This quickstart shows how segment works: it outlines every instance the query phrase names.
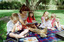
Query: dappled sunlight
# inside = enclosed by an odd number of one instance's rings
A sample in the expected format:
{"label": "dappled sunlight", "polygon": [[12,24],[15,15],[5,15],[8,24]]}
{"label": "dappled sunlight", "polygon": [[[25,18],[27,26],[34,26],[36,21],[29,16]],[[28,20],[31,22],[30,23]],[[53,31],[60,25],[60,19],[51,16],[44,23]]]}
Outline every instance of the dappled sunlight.
{"label": "dappled sunlight", "polygon": [[16,10],[14,10],[0,10],[0,12],[12,12]]}
{"label": "dappled sunlight", "polygon": [[54,0],[50,0],[48,8],[48,10],[57,10],[57,6],[55,4]]}

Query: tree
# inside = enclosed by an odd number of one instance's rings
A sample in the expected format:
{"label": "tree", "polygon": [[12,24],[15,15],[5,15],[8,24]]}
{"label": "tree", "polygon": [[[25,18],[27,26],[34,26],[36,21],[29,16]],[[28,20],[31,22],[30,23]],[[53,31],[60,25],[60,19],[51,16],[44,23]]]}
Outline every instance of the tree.
{"label": "tree", "polygon": [[29,2],[30,1],[26,0],[26,6],[30,7],[29,6]]}
{"label": "tree", "polygon": [[40,0],[36,3],[35,8],[36,10],[37,8],[37,6],[43,1],[41,0]]}

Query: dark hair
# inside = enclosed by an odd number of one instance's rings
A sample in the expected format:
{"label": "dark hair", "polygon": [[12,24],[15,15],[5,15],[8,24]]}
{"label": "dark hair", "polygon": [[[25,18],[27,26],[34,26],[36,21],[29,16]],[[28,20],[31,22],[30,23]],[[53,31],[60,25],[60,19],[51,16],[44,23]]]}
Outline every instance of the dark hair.
{"label": "dark hair", "polygon": [[21,7],[19,12],[22,13],[22,11],[30,11],[29,7],[25,6],[27,5],[22,5],[22,7]]}
{"label": "dark hair", "polygon": [[32,17],[34,21],[34,14],[35,13],[31,12],[29,12],[28,16],[30,21],[30,14],[32,13],[33,15]]}

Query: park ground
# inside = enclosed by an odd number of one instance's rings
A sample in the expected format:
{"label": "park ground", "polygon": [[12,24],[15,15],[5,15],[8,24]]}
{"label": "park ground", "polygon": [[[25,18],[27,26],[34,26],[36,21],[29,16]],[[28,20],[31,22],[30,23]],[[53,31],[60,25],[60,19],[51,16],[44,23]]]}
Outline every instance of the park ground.
{"label": "park ground", "polygon": [[[47,11],[49,12],[49,18],[53,12],[54,13],[55,13],[58,19],[59,17],[60,21],[60,22],[63,26],[64,24],[64,10],[37,10],[33,12],[35,13],[34,14],[37,22],[38,21],[40,24],[41,22],[41,18],[44,12]],[[6,31],[7,28],[6,25],[8,23],[2,20],[0,22],[0,35],[2,39],[5,39],[6,38],[6,34],[7,32],[6,33],[7,29]],[[1,19],[7,16],[8,17],[10,17],[12,13],[19,13],[19,10],[0,10],[0,19]],[[1,38],[0,41],[2,41]]]}

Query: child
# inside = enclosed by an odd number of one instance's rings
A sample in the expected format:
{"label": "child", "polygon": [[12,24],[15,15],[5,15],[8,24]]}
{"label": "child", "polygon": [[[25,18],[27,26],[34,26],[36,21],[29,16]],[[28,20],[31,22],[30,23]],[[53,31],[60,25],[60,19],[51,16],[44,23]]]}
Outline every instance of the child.
{"label": "child", "polygon": [[46,17],[45,20],[45,28],[47,25],[47,28],[51,28],[52,27],[51,22],[49,19],[49,17]]}
{"label": "child", "polygon": [[55,27],[56,23],[55,25],[55,22],[57,19],[55,14],[52,14],[51,17],[50,21],[51,20],[52,27]]}
{"label": "child", "polygon": [[36,22],[35,21],[34,13],[33,12],[29,12],[27,20],[28,23]]}
{"label": "child", "polygon": [[27,20],[28,23],[35,23],[33,24],[29,24],[30,27],[34,27],[37,28],[36,25],[37,27],[38,23],[37,24],[34,16],[34,13],[33,12],[29,12]]}
{"label": "child", "polygon": [[15,28],[13,28],[14,30],[12,32],[14,31],[15,32],[22,30],[22,26],[20,22],[19,21],[15,24]]}
{"label": "child", "polygon": [[[24,36],[29,30],[28,29],[24,29],[24,31],[22,31],[22,27],[22,26],[18,20],[18,15],[19,14],[16,13],[12,14],[12,15],[9,22],[7,24],[7,34],[9,37],[20,38],[26,37]],[[20,33],[16,33],[18,30],[19,32]],[[16,27],[19,26],[21,28]],[[21,31],[19,31],[20,29]],[[16,30],[16,28],[17,28],[17,29]]]}
{"label": "child", "polygon": [[48,15],[49,14],[46,10],[41,18],[41,25],[39,27],[45,28],[45,25],[44,27],[45,23],[45,19]]}
{"label": "child", "polygon": [[64,25],[61,25],[59,21],[59,20],[58,18],[55,22],[57,29],[60,31],[64,29]]}
{"label": "child", "polygon": [[49,17],[46,17],[45,22],[45,27],[47,27],[49,29],[55,30],[55,28],[52,28],[52,25],[50,20]]}

